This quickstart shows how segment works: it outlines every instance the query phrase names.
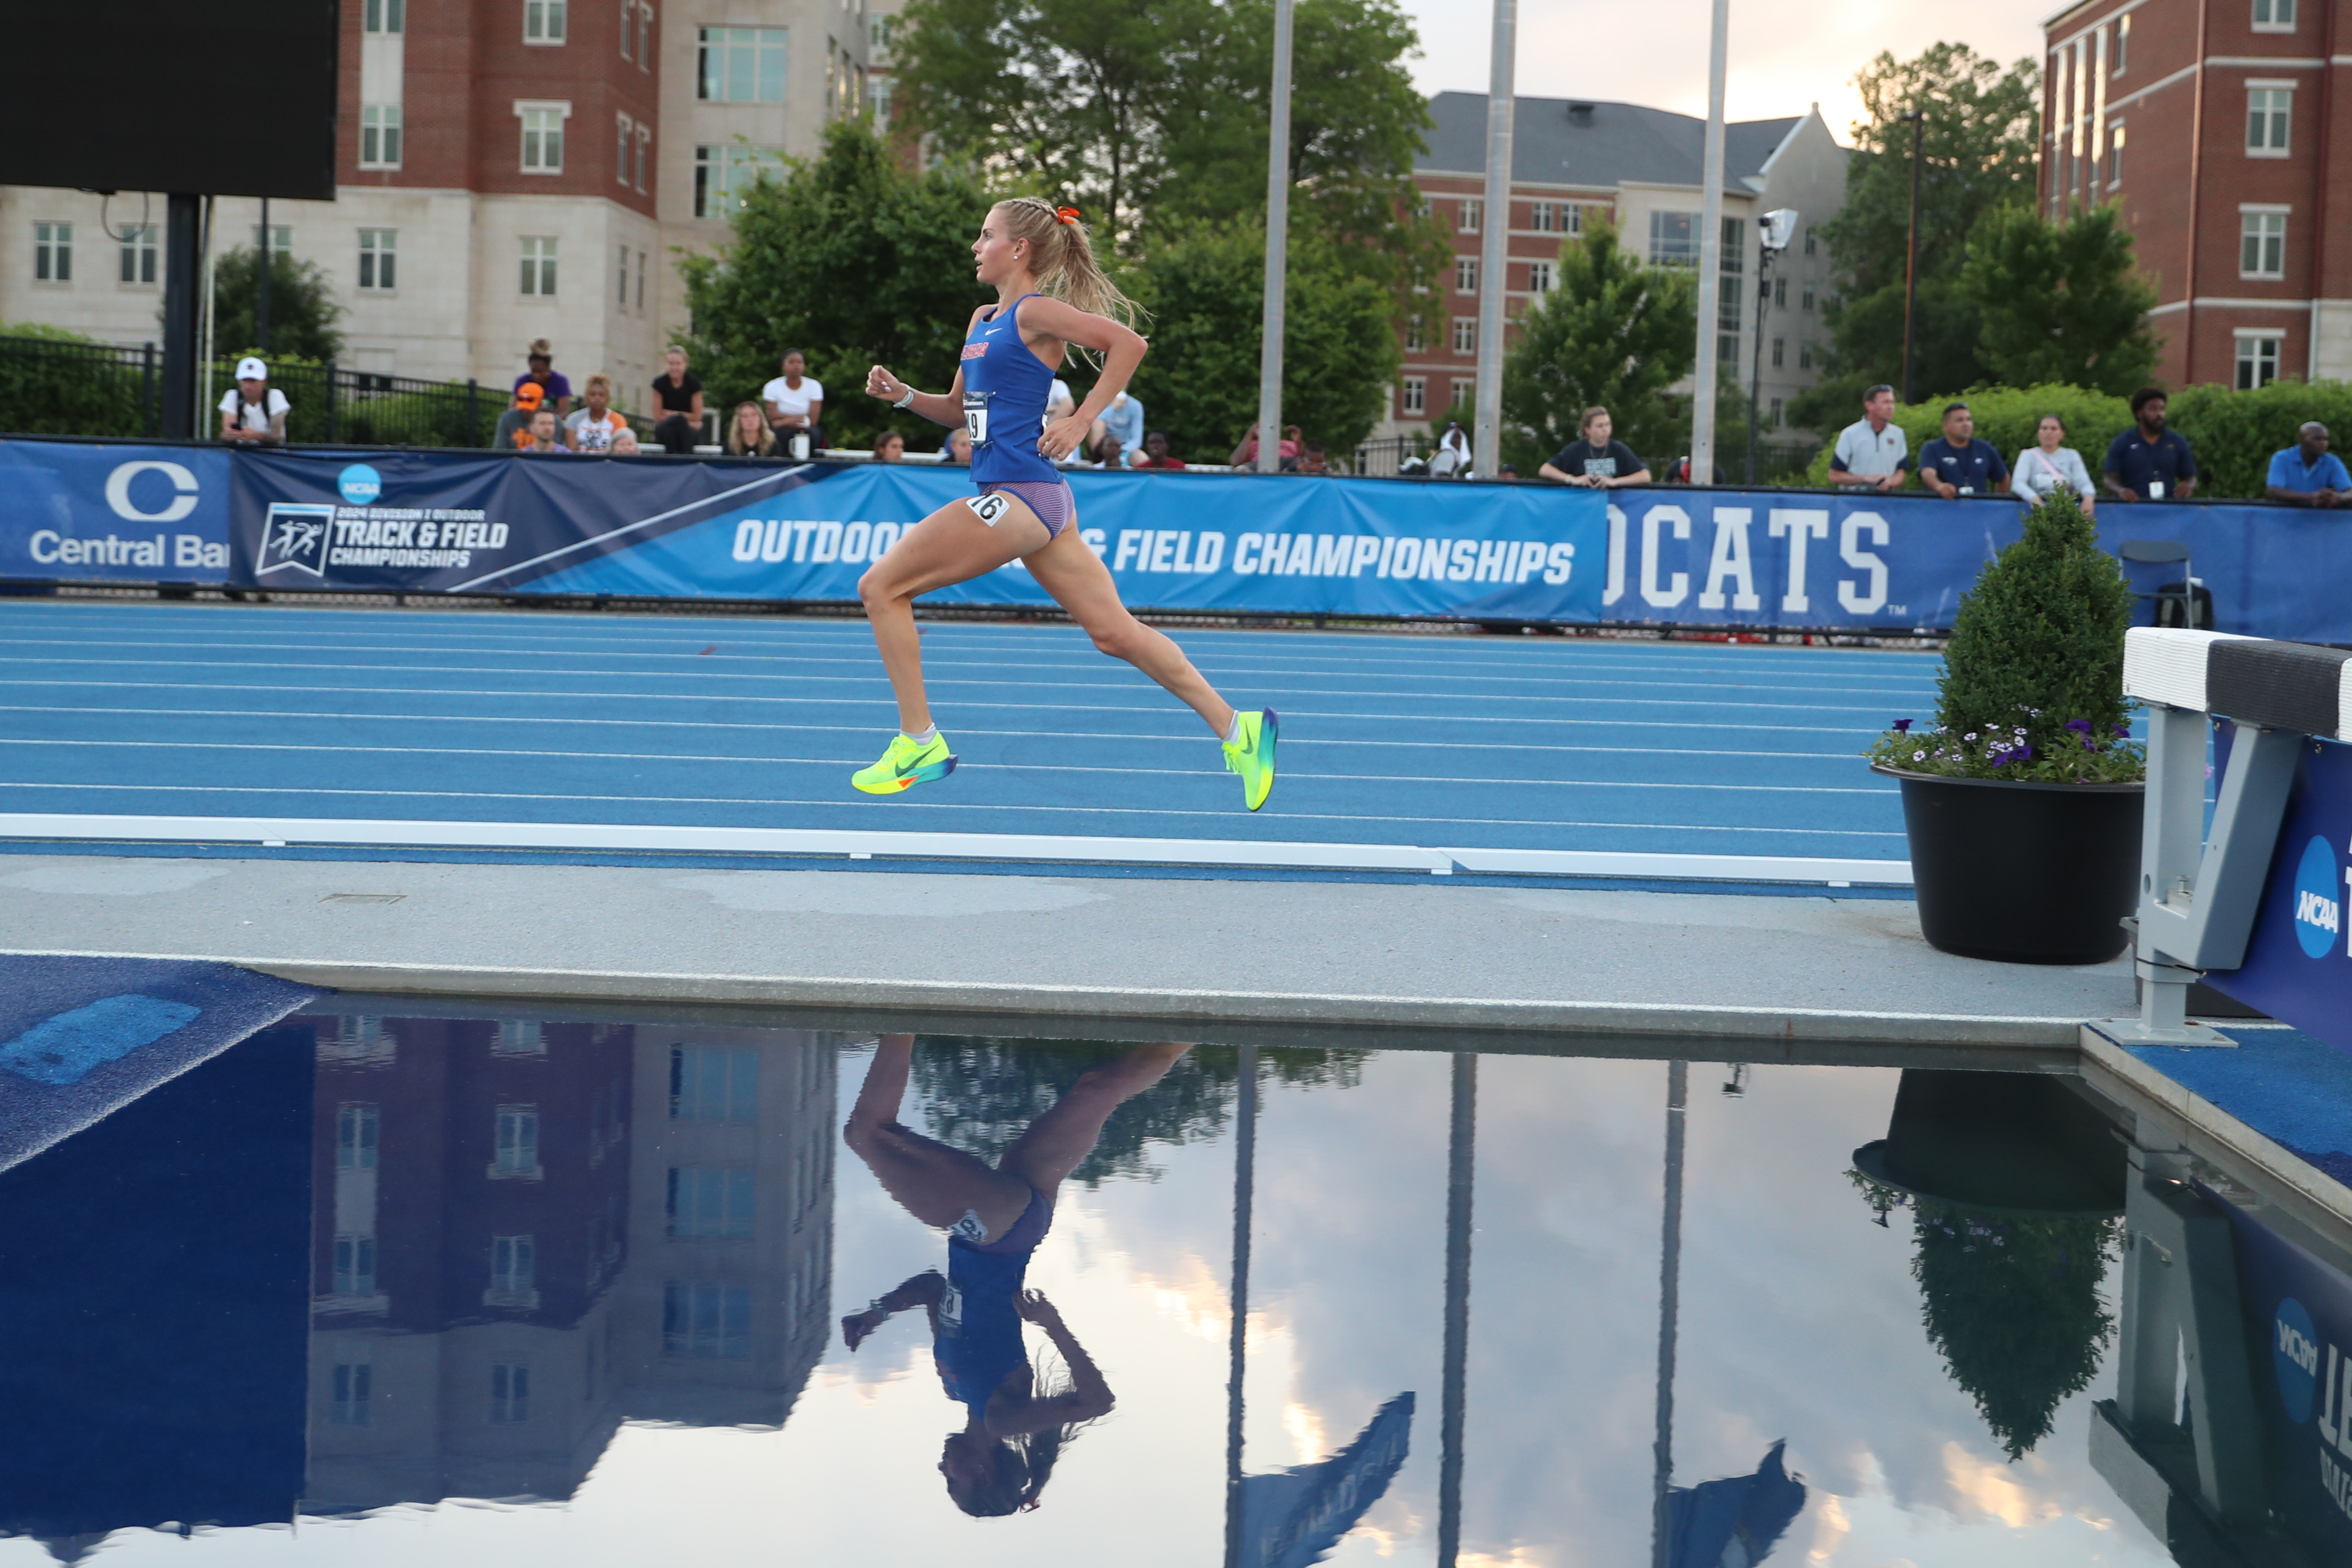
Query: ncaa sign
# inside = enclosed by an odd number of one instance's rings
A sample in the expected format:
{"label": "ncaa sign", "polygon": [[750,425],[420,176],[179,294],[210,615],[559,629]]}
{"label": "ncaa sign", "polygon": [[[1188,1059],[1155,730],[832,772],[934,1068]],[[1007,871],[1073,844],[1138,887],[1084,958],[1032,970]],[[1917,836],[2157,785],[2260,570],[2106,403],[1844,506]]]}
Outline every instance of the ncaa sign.
{"label": "ncaa sign", "polygon": [[2314,958],[2324,957],[2336,945],[2342,932],[2337,860],[2327,840],[2314,836],[2307,844],[2300,860],[2294,883],[2294,921],[2295,936],[2305,954]]}

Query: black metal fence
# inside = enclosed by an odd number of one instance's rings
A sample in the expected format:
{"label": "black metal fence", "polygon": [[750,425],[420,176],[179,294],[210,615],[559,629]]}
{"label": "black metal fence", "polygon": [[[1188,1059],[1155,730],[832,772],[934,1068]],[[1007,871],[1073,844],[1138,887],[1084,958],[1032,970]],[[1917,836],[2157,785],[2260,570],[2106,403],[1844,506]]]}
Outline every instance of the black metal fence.
{"label": "black metal fence", "polygon": [[134,438],[160,434],[162,355],[154,343],[130,348],[28,337],[0,337],[0,429],[25,434],[109,435]]}
{"label": "black metal fence", "polygon": [[1364,476],[1395,476],[1405,461],[1418,455],[1425,455],[1431,448],[1427,439],[1400,435],[1370,440],[1358,444],[1354,456],[1353,474]]}

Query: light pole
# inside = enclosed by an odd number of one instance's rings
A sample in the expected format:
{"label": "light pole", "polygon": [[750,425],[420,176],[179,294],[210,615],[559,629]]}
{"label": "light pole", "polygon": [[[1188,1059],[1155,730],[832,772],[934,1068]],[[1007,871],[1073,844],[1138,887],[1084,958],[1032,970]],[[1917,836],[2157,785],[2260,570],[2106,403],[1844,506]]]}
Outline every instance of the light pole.
{"label": "light pole", "polygon": [[1906,243],[1902,371],[1902,401],[1907,404],[1914,401],[1916,298],[1924,120],[1924,110],[1916,110],[1898,117],[1898,122],[1910,121],[1914,130],[1911,190]]}
{"label": "light pole", "polygon": [[1474,472],[1481,477],[1494,477],[1500,470],[1500,392],[1507,319],[1509,216],[1515,114],[1515,48],[1517,0],[1494,0],[1486,162],[1482,220],[1478,329],[1472,448]]}
{"label": "light pole", "polygon": [[1293,36],[1293,0],[1275,0],[1274,53],[1271,103],[1257,460],[1257,472],[1278,473],[1281,441],[1281,405],[1286,307],[1287,218],[1290,189],[1289,140]]}
{"label": "light pole", "polygon": [[1759,231],[1759,288],[1756,316],[1755,347],[1751,367],[1750,406],[1745,481],[1751,486],[1757,483],[1760,385],[1766,313],[1770,304],[1770,266],[1791,241],[1801,214],[1795,209],[1783,208],[1765,214]]}
{"label": "light pole", "polygon": [[1726,152],[1725,95],[1728,23],[1728,0],[1713,0],[1709,61],[1708,117],[1703,143],[1701,232],[1698,247],[1699,284],[1696,303],[1696,341],[1689,483],[1701,486],[1713,484],[1721,273],[1722,212]]}

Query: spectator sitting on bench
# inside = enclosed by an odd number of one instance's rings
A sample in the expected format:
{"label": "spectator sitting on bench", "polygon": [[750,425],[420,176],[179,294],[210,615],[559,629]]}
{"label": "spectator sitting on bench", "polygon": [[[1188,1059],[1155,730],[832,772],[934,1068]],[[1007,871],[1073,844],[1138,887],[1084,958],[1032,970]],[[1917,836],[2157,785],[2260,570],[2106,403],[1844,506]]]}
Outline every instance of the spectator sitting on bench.
{"label": "spectator sitting on bench", "polygon": [[571,450],[560,438],[560,421],[552,409],[542,407],[533,414],[530,430],[530,441],[520,450],[525,455],[571,455]]}
{"label": "spectator sitting on bench", "polygon": [[872,449],[874,462],[885,464],[901,464],[905,458],[905,438],[896,430],[885,430],[875,438]]}
{"label": "spectator sitting on bench", "polygon": [[629,428],[626,419],[610,408],[611,382],[607,376],[597,374],[590,376],[584,385],[584,405],[563,419],[567,444],[576,453],[593,453],[609,450],[616,433]]}
{"label": "spectator sitting on bench", "polygon": [[1185,463],[1172,455],[1169,434],[1163,430],[1155,430],[1146,434],[1142,453],[1131,461],[1130,467],[1139,470],[1181,470],[1186,467]]}
{"label": "spectator sitting on bench", "polygon": [[683,349],[673,345],[666,353],[666,372],[652,382],[660,415],[654,427],[654,435],[670,455],[690,455],[698,441],[705,416],[702,382],[688,370],[688,356]]}
{"label": "spectator sitting on bench", "polygon": [[741,457],[772,457],[779,455],[780,444],[761,404],[747,401],[737,404],[725,444],[728,455]]}
{"label": "spectator sitting on bench", "polygon": [[530,430],[534,416],[543,407],[543,391],[537,382],[526,381],[515,390],[513,406],[500,414],[492,441],[493,448],[501,451],[513,451],[529,445],[531,440]]}
{"label": "spectator sitting on bench", "polygon": [[950,430],[942,446],[942,463],[946,465],[969,466],[971,462],[971,445],[969,432],[965,427],[959,425]]}
{"label": "spectator sitting on bench", "polygon": [[2271,501],[2324,508],[2352,505],[2352,476],[2343,460],[2329,451],[2330,433],[2325,424],[2314,420],[2300,426],[2297,445],[2275,453],[2270,460],[2265,495]]}
{"label": "spectator sitting on bench", "polygon": [[634,431],[625,425],[614,433],[609,451],[611,455],[642,455],[641,445]]}
{"label": "spectator sitting on bench", "polygon": [[241,360],[236,368],[236,385],[223,394],[219,406],[221,416],[220,440],[251,445],[283,445],[290,402],[284,393],[268,386],[267,367],[260,359],[249,356]]}

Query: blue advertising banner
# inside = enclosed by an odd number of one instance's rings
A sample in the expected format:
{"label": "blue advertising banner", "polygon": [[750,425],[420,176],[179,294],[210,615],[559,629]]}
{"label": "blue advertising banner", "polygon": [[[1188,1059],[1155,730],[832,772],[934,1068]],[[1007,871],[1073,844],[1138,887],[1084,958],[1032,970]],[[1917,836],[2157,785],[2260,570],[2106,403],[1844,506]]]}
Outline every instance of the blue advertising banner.
{"label": "blue advertising banner", "polygon": [[[921,517],[971,492],[966,471],[913,465],[548,458],[449,452],[256,451],[18,441],[0,444],[0,576],[231,583],[257,588],[851,601],[859,572]],[[1945,630],[1983,564],[2021,533],[2018,507],[2006,499],[1680,489],[1590,491],[1549,486],[1226,475],[1071,472],[1080,529],[1138,609],[1744,627]],[[2295,641],[2352,643],[2352,598],[2331,588],[2352,578],[2352,527],[2328,514],[2271,507],[2107,504],[2097,519],[2104,547],[2142,538],[2185,542],[2225,630]],[[931,596],[943,603],[1045,604],[1046,595],[1018,564]],[[2130,567],[2142,591],[2181,577],[2179,567]]]}
{"label": "blue advertising banner", "polygon": [[0,578],[219,584],[228,582],[231,455],[226,448],[0,441]]}
{"label": "blue advertising banner", "polygon": [[[2237,970],[2209,972],[2206,981],[2224,993],[2320,1040],[2352,1050],[2352,925],[2344,917],[2352,897],[2352,746],[2315,739],[2304,750],[2244,962]],[[2217,768],[2227,755],[2227,734],[2217,737]]]}
{"label": "blue advertising banner", "polygon": [[2230,1217],[2236,1242],[2240,1292],[2252,1340],[2250,1372],[2266,1430],[2264,1474],[2277,1521],[2315,1561],[2340,1562],[2352,1558],[2352,1281],[2207,1188],[2200,1189]]}

